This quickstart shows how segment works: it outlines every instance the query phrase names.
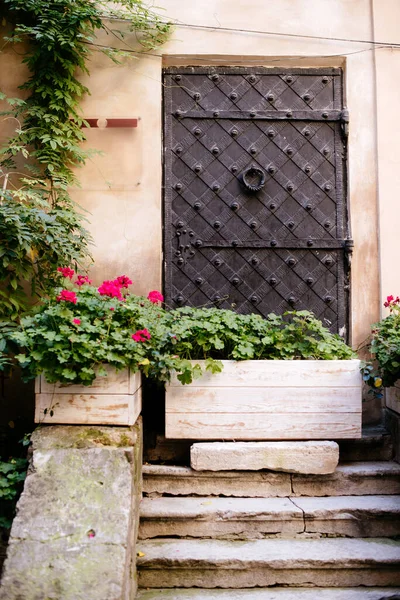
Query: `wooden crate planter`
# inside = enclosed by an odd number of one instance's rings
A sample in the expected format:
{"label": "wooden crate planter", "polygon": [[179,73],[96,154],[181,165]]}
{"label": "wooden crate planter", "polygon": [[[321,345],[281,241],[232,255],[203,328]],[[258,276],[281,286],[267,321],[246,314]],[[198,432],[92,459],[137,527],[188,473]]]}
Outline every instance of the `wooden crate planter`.
{"label": "wooden crate planter", "polygon": [[400,414],[400,381],[397,381],[395,386],[385,389],[385,397],[386,403],[385,401],[386,406],[395,412]]}
{"label": "wooden crate planter", "polygon": [[189,385],[182,385],[175,377],[166,388],[166,437],[172,439],[215,440],[246,440],[337,439],[361,437],[361,406],[362,402],[360,364],[359,360],[333,360],[275,361],[261,360],[257,361],[225,361],[222,373],[214,375],[207,373]]}
{"label": "wooden crate planter", "polygon": [[[141,379],[141,373],[132,373],[127,369],[117,372],[113,369],[106,367],[108,377],[96,377],[92,386],[49,384],[42,375],[36,379],[35,423],[59,424],[134,425],[141,411],[142,400]],[[51,417],[50,410],[54,413]]]}

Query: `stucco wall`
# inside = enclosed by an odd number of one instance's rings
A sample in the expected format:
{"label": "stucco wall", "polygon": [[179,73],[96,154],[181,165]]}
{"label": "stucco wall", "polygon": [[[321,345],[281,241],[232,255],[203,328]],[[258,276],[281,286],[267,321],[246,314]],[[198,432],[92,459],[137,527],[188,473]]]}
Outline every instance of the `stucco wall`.
{"label": "stucco wall", "polygon": [[[400,213],[398,197],[400,188],[400,156],[397,150],[397,141],[400,136],[400,121],[398,117],[400,105],[400,86],[398,82],[400,71],[400,48],[381,48],[375,49],[376,73],[377,133],[379,189],[379,225],[380,247],[381,297],[381,305],[389,294],[400,295],[400,271],[397,266],[398,241],[400,229]],[[374,26],[375,40],[379,42],[394,43],[400,44],[400,3],[396,0],[374,0]]]}
{"label": "stucco wall", "polygon": [[[88,134],[88,146],[104,150],[104,155],[95,157],[78,173],[83,187],[74,191],[74,198],[88,211],[95,242],[94,254],[96,259],[93,274],[96,280],[121,273],[127,273],[134,279],[136,292],[143,293],[162,286],[162,170],[161,159],[162,137],[161,75],[163,65],[238,64],[297,66],[339,66],[344,67],[347,103],[350,113],[349,160],[349,183],[352,232],[355,244],[352,274],[352,336],[354,345],[358,345],[368,334],[370,323],[378,318],[380,295],[379,287],[375,83],[374,53],[368,44],[271,35],[218,31],[218,26],[314,36],[371,40],[374,33],[370,0],[277,0],[273,3],[262,0],[233,1],[223,0],[163,0],[157,4],[165,8],[165,15],[181,22],[216,27],[210,30],[177,27],[170,41],[152,56],[134,57],[118,67],[98,52],[93,55],[90,65],[91,76],[83,78],[92,92],[83,102],[83,115],[89,117],[140,116],[138,129],[91,130]],[[16,73],[16,60],[11,50],[2,59],[6,67],[7,92],[11,93],[24,71]],[[394,191],[390,183],[380,181],[381,194],[388,187],[394,201]],[[393,293],[393,285],[382,271],[387,290]],[[381,258],[387,257],[386,229]],[[380,110],[387,111],[385,101],[377,99]],[[392,2],[385,0],[375,11],[384,12],[383,6]],[[382,27],[391,18],[382,14]],[[386,80],[389,87],[391,69],[387,69]],[[381,178],[387,174],[379,162]]]}

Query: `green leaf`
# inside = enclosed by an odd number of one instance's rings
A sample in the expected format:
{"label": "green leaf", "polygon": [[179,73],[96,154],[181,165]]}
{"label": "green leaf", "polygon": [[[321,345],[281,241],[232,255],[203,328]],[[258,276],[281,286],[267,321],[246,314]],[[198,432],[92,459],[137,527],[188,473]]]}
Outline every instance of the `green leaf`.
{"label": "green leaf", "polygon": [[76,374],[74,370],[65,368],[65,369],[62,370],[62,375],[64,378],[72,381],[73,380],[76,378]]}

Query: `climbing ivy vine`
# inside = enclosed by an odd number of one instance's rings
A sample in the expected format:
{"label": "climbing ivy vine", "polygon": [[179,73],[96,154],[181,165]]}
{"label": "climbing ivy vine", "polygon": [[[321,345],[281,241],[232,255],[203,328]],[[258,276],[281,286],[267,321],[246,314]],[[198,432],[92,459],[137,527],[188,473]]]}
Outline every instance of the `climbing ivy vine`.
{"label": "climbing ivy vine", "polygon": [[[26,308],[30,295],[41,297],[54,282],[59,265],[72,265],[81,268],[90,258],[90,236],[85,228],[85,217],[70,197],[69,186],[77,184],[74,167],[85,163],[89,153],[80,148],[85,136],[81,126],[86,124],[79,110],[81,99],[89,92],[77,76],[77,72],[88,73],[88,58],[93,51],[102,51],[118,63],[126,53],[110,45],[97,45],[96,32],[105,31],[113,42],[126,42],[126,36],[132,33],[144,52],[162,44],[168,37],[171,27],[141,0],[120,0],[117,4],[100,0],[0,0],[1,15],[7,33],[4,37],[4,44],[23,44],[23,60],[30,72],[29,78],[20,88],[25,98],[7,98],[3,93],[0,98],[8,104],[8,109],[0,114],[16,123],[15,133],[4,147],[0,149],[0,319],[16,320]],[[119,30],[122,21],[129,25]]]}

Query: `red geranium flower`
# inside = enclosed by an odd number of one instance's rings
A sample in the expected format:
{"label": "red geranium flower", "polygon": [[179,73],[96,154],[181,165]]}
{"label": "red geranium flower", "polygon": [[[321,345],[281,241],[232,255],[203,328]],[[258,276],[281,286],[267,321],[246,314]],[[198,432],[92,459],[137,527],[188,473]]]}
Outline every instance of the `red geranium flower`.
{"label": "red geranium flower", "polygon": [[74,318],[73,321],[74,324],[79,325],[81,324],[81,320],[78,318]]}
{"label": "red geranium flower", "polygon": [[122,298],[120,285],[114,281],[104,281],[98,289],[99,294],[104,296],[113,297],[117,298],[121,300]]}
{"label": "red geranium flower", "polygon": [[386,302],[384,303],[384,307],[389,308],[393,306],[395,304],[399,304],[400,302],[400,297],[398,296],[397,295],[396,300],[393,295],[389,295],[391,296],[388,296]]}
{"label": "red geranium flower", "polygon": [[128,288],[128,286],[132,284],[132,280],[125,275],[124,275],[117,277],[117,279],[113,281],[117,284],[122,288]]}
{"label": "red geranium flower", "polygon": [[70,291],[66,290],[62,290],[60,294],[58,295],[56,299],[58,302],[63,301],[70,302],[74,304],[78,303],[77,302],[77,297],[75,293],[75,292]]}
{"label": "red geranium flower", "polygon": [[155,290],[150,292],[149,293],[147,297],[148,300],[153,303],[162,302],[164,301],[164,298],[162,294],[158,291]]}
{"label": "red geranium flower", "polygon": [[151,334],[150,333],[147,329],[142,329],[144,330],[139,330],[132,334],[132,339],[136,342],[144,342],[150,339],[151,338]]}
{"label": "red geranium flower", "polygon": [[81,286],[86,284],[90,285],[92,282],[93,281],[89,279],[87,275],[86,276],[82,275],[78,275],[77,278],[77,279],[74,283],[76,284],[74,285]]}
{"label": "red geranium flower", "polygon": [[58,267],[57,270],[59,272],[66,278],[72,279],[72,278],[75,274],[74,270],[69,267]]}

